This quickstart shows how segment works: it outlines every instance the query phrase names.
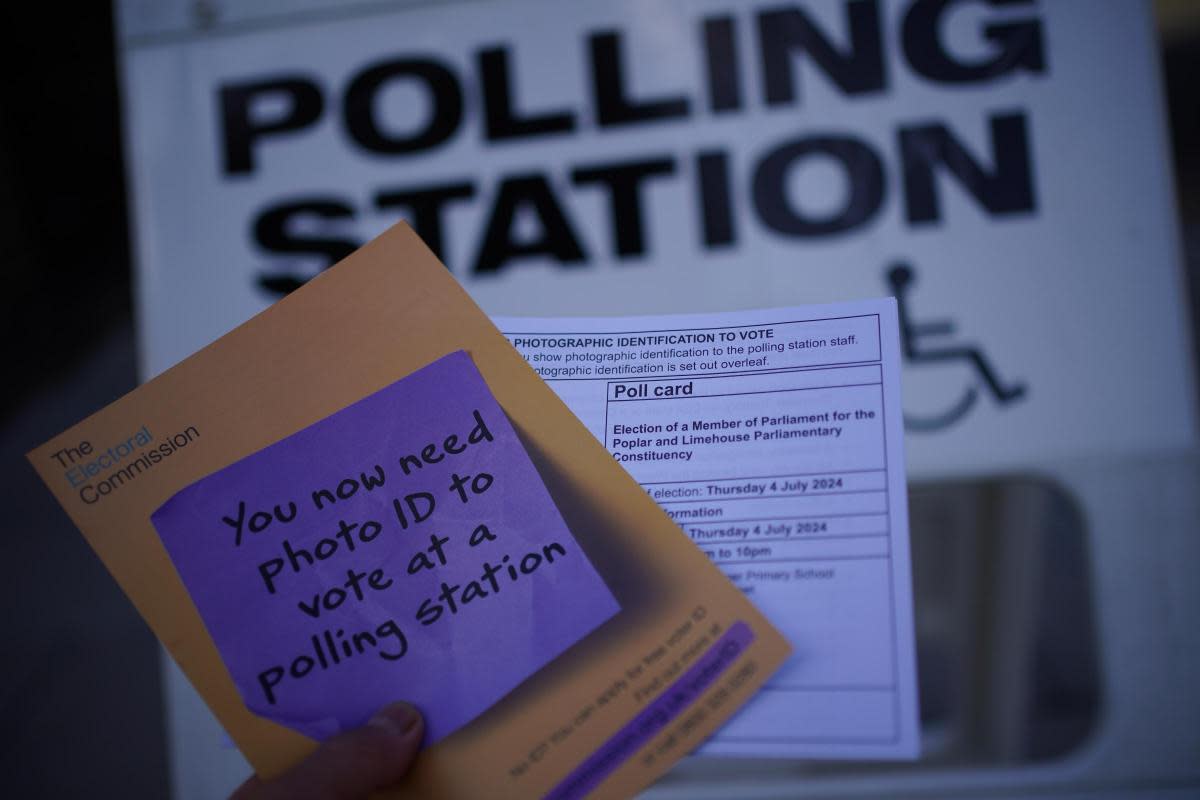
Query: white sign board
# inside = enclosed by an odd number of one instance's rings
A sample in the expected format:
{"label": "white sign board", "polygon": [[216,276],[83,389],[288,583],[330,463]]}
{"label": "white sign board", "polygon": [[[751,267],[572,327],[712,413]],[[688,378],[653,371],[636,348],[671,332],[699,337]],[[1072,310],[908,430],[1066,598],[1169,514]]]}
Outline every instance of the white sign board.
{"label": "white sign board", "polygon": [[905,337],[909,467],[918,474],[1022,468],[1047,459],[1182,448],[1195,440],[1191,370],[1151,19],[1143,3],[1027,0],[772,2],[611,0],[607,2],[485,2],[275,18],[197,33],[127,35],[123,55],[144,373],[157,373],[253,314],[401,217],[408,218],[490,313],[552,316],[750,309],[898,294]]}

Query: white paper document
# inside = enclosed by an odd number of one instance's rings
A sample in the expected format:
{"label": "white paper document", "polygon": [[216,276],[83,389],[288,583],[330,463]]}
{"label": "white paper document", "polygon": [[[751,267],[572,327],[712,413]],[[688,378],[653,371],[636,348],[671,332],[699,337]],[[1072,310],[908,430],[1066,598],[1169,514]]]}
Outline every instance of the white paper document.
{"label": "white paper document", "polygon": [[903,758],[917,755],[918,737],[908,522],[899,380],[900,352],[894,300],[882,299],[854,303],[713,314],[609,318],[496,318],[498,327],[618,461],[791,640],[796,653],[768,686],[704,747],[702,754],[828,758]]}

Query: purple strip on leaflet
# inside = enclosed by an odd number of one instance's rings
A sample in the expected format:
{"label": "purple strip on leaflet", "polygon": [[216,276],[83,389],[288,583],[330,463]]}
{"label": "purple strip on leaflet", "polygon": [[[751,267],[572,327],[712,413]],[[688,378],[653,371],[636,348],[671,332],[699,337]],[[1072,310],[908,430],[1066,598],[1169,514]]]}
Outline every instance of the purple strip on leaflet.
{"label": "purple strip on leaflet", "polygon": [[642,747],[661,732],[708,689],[746,649],[754,639],[753,630],[744,622],[738,621],[677,680],[546,795],[546,800],[572,800],[583,797],[632,757]]}

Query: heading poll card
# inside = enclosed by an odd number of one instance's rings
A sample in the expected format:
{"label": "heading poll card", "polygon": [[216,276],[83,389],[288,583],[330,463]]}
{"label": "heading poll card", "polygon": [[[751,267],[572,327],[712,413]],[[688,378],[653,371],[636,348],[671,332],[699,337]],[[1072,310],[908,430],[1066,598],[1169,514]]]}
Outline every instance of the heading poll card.
{"label": "heading poll card", "polygon": [[151,517],[249,709],[316,739],[363,724],[377,709],[401,695],[425,711],[426,742],[437,742],[467,722],[618,611],[617,603],[570,534],[512,428],[465,352],[455,352],[314,424],[181,490]]}
{"label": "heading poll card", "polygon": [[[398,653],[399,639],[378,631],[391,618],[406,635],[408,660],[441,635],[444,647],[433,669],[482,688],[461,708],[456,698],[418,702],[444,737],[424,750],[400,790],[407,797],[624,797],[645,787],[713,733],[769,679],[791,651],[786,641],[633,480],[546,385],[407,226],[401,223],[234,331],[30,453],[28,458],[257,772],[273,776],[310,752],[317,743],[291,726],[296,723],[315,735],[360,717],[369,701],[342,686],[338,712],[304,707],[289,725],[256,713],[246,704],[269,683],[280,711],[302,685],[371,663],[368,640],[359,654],[353,632],[373,629],[377,645]],[[531,513],[538,500],[509,503],[501,491],[516,491],[500,411],[511,427],[572,539],[556,539],[552,526],[521,540],[513,519],[449,515],[458,499],[449,474],[438,487],[422,483],[426,468],[495,475],[492,487],[464,483],[471,500]],[[298,620],[296,630],[231,657],[224,622],[215,624],[212,610],[263,579],[270,574],[281,608]],[[406,390],[407,376],[439,383],[395,421],[402,436],[380,432],[365,444],[348,434],[340,451],[328,426],[358,428],[357,404]],[[484,574],[484,564],[536,551],[544,560],[493,596],[474,596],[451,614],[440,585]],[[208,553],[182,553],[218,511],[216,549],[243,532],[244,572],[196,580]],[[316,556],[322,538],[337,538],[344,508],[348,524],[379,521],[381,530],[356,546],[353,564]],[[407,575],[419,537],[445,536],[443,574]],[[321,633],[326,660],[347,641],[355,655],[331,668],[298,660],[307,637],[331,629],[332,649]],[[478,661],[487,646],[477,636],[508,637],[495,656],[516,661],[511,692]],[[506,608],[512,624],[485,631],[471,628],[476,614],[513,597],[524,590],[529,603]],[[382,528],[390,504],[369,508],[372,495],[397,488],[410,528]],[[347,624],[326,628],[299,605],[315,606],[306,577],[348,593],[318,596],[315,603]],[[273,459],[309,436],[330,437],[322,456],[300,451],[259,471],[255,457]],[[492,409],[462,383],[468,355],[499,407]],[[390,538],[404,538],[398,563],[388,556],[358,580],[359,602],[350,570],[365,571]],[[282,540],[310,549],[314,563],[298,555],[275,573]],[[385,571],[374,582],[398,581],[387,604],[371,595],[374,569]],[[443,617],[424,627],[420,604],[430,596],[442,604]],[[423,466],[406,477],[397,461],[417,448]],[[243,469],[251,473],[239,499],[224,482]],[[471,535],[482,522],[498,537],[471,546]],[[427,510],[418,492],[433,494],[437,507],[425,522],[413,521]],[[284,678],[271,670],[276,654],[291,655]],[[312,493],[323,488],[337,500],[317,510]],[[365,489],[376,462],[384,469],[383,485]],[[316,542],[291,532],[311,523]],[[411,690],[398,684],[389,699],[408,699]],[[556,626],[572,609],[580,613],[564,630]],[[427,464],[465,441],[467,450]],[[564,601],[561,580],[580,596]],[[567,553],[544,551],[555,540]],[[222,589],[230,599],[209,601]]]}
{"label": "heading poll card", "polygon": [[793,643],[795,655],[737,717],[706,744],[702,754],[856,759],[913,758],[919,753],[919,735],[907,502],[900,395],[900,349],[896,302],[889,298],[838,304],[717,313],[640,317],[495,320],[517,348],[611,453],[692,539]]}

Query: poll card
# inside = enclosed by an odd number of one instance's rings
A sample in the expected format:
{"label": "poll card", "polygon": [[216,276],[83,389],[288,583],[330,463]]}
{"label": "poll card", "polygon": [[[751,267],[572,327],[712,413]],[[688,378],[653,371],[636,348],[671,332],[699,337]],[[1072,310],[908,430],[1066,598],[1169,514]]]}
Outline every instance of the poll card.
{"label": "poll card", "polygon": [[758,697],[702,749],[702,754],[870,759],[915,758],[919,746],[907,505],[899,379],[900,357],[895,302],[882,299],[853,303],[716,314],[564,319],[497,318],[497,324],[530,364],[653,499],[790,640],[795,653]]}
{"label": "poll card", "polygon": [[413,700],[428,721],[426,745],[395,794],[405,797],[628,797],[647,786],[726,722],[782,665],[791,648],[757,608],[703,555],[553,393],[410,229],[401,223],[251,320],[28,454],[30,461],[256,771],[269,778],[299,761],[323,738],[356,724],[386,701]]}

